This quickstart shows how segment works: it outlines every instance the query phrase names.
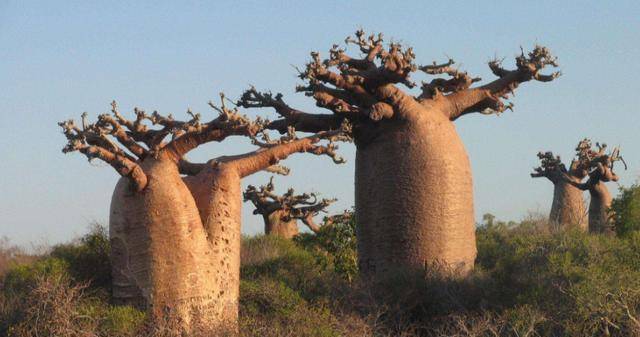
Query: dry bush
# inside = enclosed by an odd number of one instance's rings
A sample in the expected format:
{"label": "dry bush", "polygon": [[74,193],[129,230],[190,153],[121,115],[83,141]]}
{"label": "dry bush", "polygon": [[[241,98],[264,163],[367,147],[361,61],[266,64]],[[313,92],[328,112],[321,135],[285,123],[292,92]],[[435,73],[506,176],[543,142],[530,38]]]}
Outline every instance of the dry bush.
{"label": "dry bush", "polygon": [[8,270],[13,266],[17,264],[27,263],[33,261],[38,257],[28,254],[21,248],[15,245],[11,244],[7,237],[2,237],[0,240],[0,278],[1,280]]}
{"label": "dry bush", "polygon": [[[521,224],[496,222],[480,227],[477,232],[479,253],[476,270],[467,278],[443,277],[440,273],[400,274],[384,283],[386,296],[382,296],[356,279],[350,282],[339,273],[329,252],[306,248],[303,244],[272,237],[256,237],[243,240],[242,282],[240,304],[240,326],[213,333],[217,336],[272,337],[339,337],[419,337],[476,337],[599,336],[640,337],[640,233],[628,233],[622,238],[586,234],[578,231],[549,230],[541,219],[529,218]],[[143,324],[144,314],[132,308],[107,305],[108,298],[95,295],[104,293],[85,288],[85,281],[73,279],[85,275],[72,265],[85,260],[85,249],[67,249],[75,254],[58,254],[59,258],[43,257],[29,265],[13,267],[7,274],[0,300],[1,328],[9,323],[14,327],[10,336],[59,336],[142,337],[172,337],[180,335],[171,322]],[[195,331],[191,336],[200,337]]]}
{"label": "dry bush", "polygon": [[243,238],[241,250],[241,260],[242,266],[249,266],[258,265],[262,263],[276,259],[289,253],[294,247],[290,241],[279,238],[275,236],[263,235],[264,236],[247,237]]}
{"label": "dry bush", "polygon": [[94,332],[97,327],[97,321],[82,310],[83,291],[87,286],[79,284],[71,285],[70,280],[58,275],[51,276],[38,276],[36,283],[29,293],[29,297],[26,301],[24,309],[24,318],[18,325],[11,329],[10,334],[16,337],[47,336],[86,337],[95,336]]}

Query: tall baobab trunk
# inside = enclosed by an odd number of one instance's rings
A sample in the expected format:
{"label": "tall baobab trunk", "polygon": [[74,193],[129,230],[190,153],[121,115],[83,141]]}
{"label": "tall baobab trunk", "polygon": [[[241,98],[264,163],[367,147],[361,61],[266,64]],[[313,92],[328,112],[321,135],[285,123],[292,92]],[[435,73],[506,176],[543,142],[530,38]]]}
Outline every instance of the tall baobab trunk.
{"label": "tall baobab trunk", "polygon": [[[472,86],[479,80],[453,67],[453,59],[443,64],[415,65],[413,50],[396,43],[384,44],[382,34],[366,36],[360,29],[355,35],[346,39],[346,43],[356,45],[364,58],[354,58],[337,44],[329,50],[328,58],[323,59],[318,52],[311,52],[312,59],[298,76],[307,82],[295,89],[315,99],[317,106],[330,110],[334,114],[313,114],[294,109],[285,103],[281,94],[261,93],[252,88],[245,92],[238,103],[244,107],[273,107],[283,119],[271,122],[267,127],[285,133],[291,126],[300,131],[313,132],[335,128],[344,119],[352,122],[356,147],[356,216],[360,270],[366,276],[384,276],[396,269],[412,270],[431,265],[463,273],[472,269],[475,255],[473,200],[471,171],[466,153],[453,124],[455,120],[470,113],[501,113],[513,106],[503,101],[522,83],[533,80],[547,82],[554,80],[560,73],[545,75],[540,71],[547,66],[557,67],[556,60],[546,48],[538,46],[531,52],[516,57],[516,70],[507,70],[497,61],[489,61],[489,66],[498,79],[481,86]],[[416,96],[397,87],[401,84],[411,89],[416,85],[409,76],[417,70],[440,77],[422,83],[422,93]]]}
{"label": "tall baobab trunk", "polygon": [[[136,122],[125,120],[113,104],[113,115],[100,115],[96,124],[88,124],[83,115],[83,128],[77,127],[72,120],[60,123],[68,140],[64,152],[80,151],[90,159],[101,159],[115,168],[123,177],[117,184],[111,203],[110,232],[114,280],[113,295],[116,301],[146,308],[153,326],[167,326],[178,334],[216,335],[225,330],[237,330],[239,286],[240,250],[241,178],[258,171],[267,169],[296,151],[331,156],[335,162],[342,162],[334,150],[333,140],[342,138],[347,128],[299,139],[292,133],[279,140],[266,143],[256,140],[256,134],[263,131],[263,124],[251,121],[232,110],[216,108],[220,113],[219,117],[203,125],[196,114],[190,122],[180,122],[156,113],[150,116],[138,110]],[[191,164],[182,159],[184,155],[201,144],[212,141],[220,141],[231,135],[243,135],[251,137],[262,149],[242,155],[218,158],[206,164]],[[146,120],[162,125],[163,129],[150,129],[142,123]],[[111,138],[115,139],[131,153],[125,152]],[[167,143],[162,140],[170,135],[173,139]],[[327,138],[328,145],[317,144]],[[181,173],[190,176],[182,178]]]}
{"label": "tall baobab trunk", "polygon": [[110,236],[114,249],[112,255],[114,259],[114,299],[146,303],[153,316],[164,324],[183,324],[188,330],[223,325],[227,322],[233,324],[237,319],[237,313],[223,309],[235,306],[228,304],[223,294],[234,290],[219,275],[228,275],[229,264],[218,265],[217,259],[225,258],[224,254],[216,253],[215,247],[219,245],[227,250],[232,250],[230,241],[223,242],[209,233],[209,228],[203,226],[195,201],[180,175],[174,162],[162,159],[147,158],[140,164],[149,179],[144,193],[131,194],[126,182],[121,181],[116,188],[112,204],[110,224]]}
{"label": "tall baobab trunk", "polygon": [[112,298],[116,304],[126,304],[135,306],[141,309],[145,307],[145,297],[132,270],[141,268],[138,262],[148,260],[150,242],[146,228],[138,219],[141,219],[144,208],[143,200],[131,190],[128,178],[123,177],[118,180],[111,200],[109,222],[110,254],[112,273]]}
{"label": "tall baobab trunk", "polygon": [[476,255],[472,181],[470,164],[466,152],[453,124],[440,113],[424,110],[415,113],[416,119],[404,123],[380,122],[380,135],[371,142],[357,145],[355,178],[356,192],[355,202],[360,272],[367,274],[386,273],[399,267],[423,268],[430,265],[449,268],[459,272],[465,272],[472,269]]}
{"label": "tall baobab trunk", "polygon": [[613,234],[614,232],[612,225],[610,210],[612,202],[611,194],[603,181],[599,181],[589,188],[590,199],[589,210],[589,232],[596,233]]}
{"label": "tall baobab trunk", "polygon": [[337,199],[326,199],[318,200],[315,193],[304,193],[296,196],[292,188],[282,195],[278,195],[274,193],[275,188],[272,177],[268,184],[259,187],[259,188],[249,185],[243,195],[245,201],[250,201],[255,207],[254,214],[261,214],[263,218],[265,226],[265,234],[278,236],[288,239],[292,238],[299,233],[297,221],[301,221],[314,232],[318,232],[321,228],[314,222],[313,218],[321,212],[325,212],[327,207]]}
{"label": "tall baobab trunk", "polygon": [[206,231],[212,245],[212,252],[210,259],[217,267],[215,274],[210,274],[211,278],[216,280],[221,286],[216,294],[219,298],[223,317],[228,321],[237,322],[238,316],[240,273],[241,216],[241,178],[237,171],[219,164],[218,166],[210,166],[196,175],[185,178],[185,182],[189,188],[197,204],[197,208],[204,223]]}
{"label": "tall baobab trunk", "polygon": [[278,236],[286,239],[290,239],[294,237],[299,234],[297,219],[292,219],[284,220],[283,217],[285,215],[283,211],[276,211],[272,213],[267,215],[263,215],[263,219],[265,224],[265,234]]}
{"label": "tall baobab trunk", "polygon": [[584,183],[571,180],[569,176],[564,176],[566,182],[582,190],[588,190],[591,198],[589,206],[589,226],[588,224],[589,231],[593,233],[614,234],[615,232],[613,227],[611,210],[612,198],[608,189],[605,183],[611,181],[618,181],[618,175],[613,171],[615,162],[621,161],[626,169],[626,164],[620,154],[619,148],[615,147],[610,153],[606,153],[607,145],[605,144],[596,143],[597,149],[592,149],[592,144],[590,140],[586,138],[580,142],[576,148],[578,165],[588,174],[588,180]]}
{"label": "tall baobab trunk", "polygon": [[539,152],[537,156],[541,160],[541,165],[533,170],[530,176],[534,178],[545,177],[554,184],[554,191],[552,204],[549,219],[550,224],[558,228],[574,227],[584,231],[588,231],[588,226],[586,220],[586,214],[583,191],[575,186],[584,179],[588,172],[580,165],[579,161],[573,160],[568,170],[562,162],[559,156],[554,156],[552,152]]}
{"label": "tall baobab trunk", "polygon": [[582,231],[588,231],[587,212],[585,208],[584,191],[581,190],[570,184],[563,181],[560,181],[554,184],[554,194],[549,218],[551,223],[552,224],[558,226],[566,225],[580,229]]}

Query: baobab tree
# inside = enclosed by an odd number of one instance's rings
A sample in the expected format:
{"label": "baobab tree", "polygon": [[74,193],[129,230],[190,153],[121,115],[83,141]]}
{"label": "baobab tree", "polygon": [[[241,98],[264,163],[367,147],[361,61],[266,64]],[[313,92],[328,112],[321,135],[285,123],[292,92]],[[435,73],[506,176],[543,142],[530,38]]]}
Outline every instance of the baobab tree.
{"label": "baobab tree", "polygon": [[[272,122],[266,127],[284,132],[290,126],[307,133],[336,128],[345,119],[352,123],[356,148],[355,203],[360,271],[369,276],[384,276],[396,269],[421,269],[428,265],[437,265],[462,273],[472,269],[476,255],[471,169],[467,155],[453,122],[471,113],[498,114],[514,106],[504,101],[521,83],[533,80],[547,83],[559,76],[558,72],[546,75],[540,71],[547,66],[557,67],[556,61],[547,48],[536,46],[531,52],[517,56],[515,70],[506,70],[497,59],[489,63],[490,70],[499,78],[484,85],[473,85],[481,80],[455,68],[453,59],[442,64],[416,65],[413,50],[396,43],[384,44],[382,34],[366,36],[361,30],[345,40],[346,45],[355,44],[364,56],[360,58],[349,56],[344,48],[334,44],[324,60],[318,52],[311,52],[311,60],[298,74],[305,83],[295,89],[315,99],[317,106],[330,110],[330,114],[303,112],[288,105],[281,95],[249,88],[237,103],[246,108],[272,107],[282,118]],[[415,95],[399,87],[415,88],[410,75],[418,70],[428,75],[444,76],[422,83],[420,94]]]}
{"label": "baobab tree", "polygon": [[255,209],[252,213],[262,215],[265,227],[265,234],[278,236],[289,239],[299,234],[297,221],[299,220],[305,224],[310,230],[317,233],[320,229],[320,225],[315,222],[313,218],[321,212],[326,212],[326,208],[337,199],[318,199],[316,193],[311,193],[295,194],[294,189],[289,188],[287,192],[282,195],[275,194],[275,188],[272,177],[268,184],[261,186],[258,188],[250,184],[243,193],[244,201],[249,201],[254,205]]}
{"label": "baobab tree", "polygon": [[[344,136],[348,126],[298,139],[293,129],[279,139],[271,141],[263,129],[265,122],[260,119],[252,120],[225,106],[219,107],[209,104],[218,111],[218,116],[205,124],[200,115],[189,112],[192,118],[187,121],[178,121],[158,113],[148,114],[139,109],[135,110],[136,120],[126,119],[112,103],[112,114],[101,114],[95,123],[90,124],[84,113],[80,127],[71,120],[60,123],[68,142],[63,152],[80,152],[90,160],[99,159],[111,165],[122,177],[117,184],[112,198],[109,224],[113,269],[113,296],[116,301],[144,305],[155,323],[169,323],[183,333],[202,332],[206,334],[237,325],[239,291],[241,191],[240,181],[243,177],[272,167],[293,153],[304,152],[329,156],[337,162],[343,161],[336,154],[333,140]],[[230,136],[247,136],[259,147],[257,151],[239,155],[219,157],[202,164],[191,164],[183,158],[188,152],[205,143],[223,140]]]}
{"label": "baobab tree", "polygon": [[581,183],[586,176],[588,172],[586,168],[582,167],[577,159],[572,160],[568,169],[561,161],[560,156],[556,156],[551,152],[539,152],[537,155],[541,163],[539,167],[535,168],[533,173],[531,173],[531,177],[536,178],[542,177],[546,178],[553,183],[554,187],[553,199],[549,218],[549,222],[556,227],[571,226],[587,232],[588,226],[586,219],[587,215],[583,194],[585,192],[567,181],[569,180],[575,183]]}
{"label": "baobab tree", "polygon": [[612,181],[618,181],[619,178],[613,170],[615,162],[620,161],[624,164],[625,170],[627,166],[620,154],[620,150],[617,146],[607,154],[607,144],[596,143],[596,149],[593,148],[590,140],[585,138],[584,140],[580,141],[576,149],[579,166],[584,167],[588,174],[588,178],[586,182],[576,182],[566,175],[565,178],[568,182],[582,190],[588,190],[590,195],[589,212],[588,210],[589,231],[594,233],[615,234],[613,227],[611,209],[612,197],[605,183]]}

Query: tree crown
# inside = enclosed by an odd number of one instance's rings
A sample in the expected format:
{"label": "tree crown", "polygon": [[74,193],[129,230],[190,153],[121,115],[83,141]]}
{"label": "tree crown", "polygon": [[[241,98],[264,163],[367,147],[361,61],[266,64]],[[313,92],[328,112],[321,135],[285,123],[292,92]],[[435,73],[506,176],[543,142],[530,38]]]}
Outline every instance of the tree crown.
{"label": "tree crown", "polygon": [[[285,103],[282,95],[258,91],[252,87],[243,94],[237,104],[246,108],[267,107],[273,108],[284,118],[270,123],[267,127],[284,132],[290,124],[300,130],[310,132],[333,128],[343,119],[349,119],[354,125],[396,117],[400,118],[407,112],[402,110],[407,102],[415,102],[427,107],[438,107],[451,121],[467,113],[476,112],[487,114],[499,113],[512,108],[513,104],[504,102],[520,83],[534,80],[547,83],[558,77],[561,73],[542,74],[541,70],[547,66],[558,67],[557,61],[547,48],[538,46],[526,54],[523,49],[515,61],[516,68],[510,71],[502,67],[500,59],[489,61],[489,67],[497,79],[484,85],[471,86],[482,79],[470,75],[454,67],[455,62],[451,59],[442,64],[416,65],[413,49],[394,42],[385,45],[382,34],[367,35],[359,29],[355,34],[344,39],[346,46],[355,45],[363,55],[360,59],[348,55],[346,49],[336,44],[329,50],[328,58],[323,59],[318,52],[311,52],[311,61],[298,71],[300,77],[306,84],[295,87],[297,91],[314,98],[317,106],[327,109],[333,114],[311,114],[292,108]],[[413,96],[398,88],[400,84],[410,89],[417,86],[409,76],[418,70],[430,76],[443,76],[422,83],[420,95]]]}

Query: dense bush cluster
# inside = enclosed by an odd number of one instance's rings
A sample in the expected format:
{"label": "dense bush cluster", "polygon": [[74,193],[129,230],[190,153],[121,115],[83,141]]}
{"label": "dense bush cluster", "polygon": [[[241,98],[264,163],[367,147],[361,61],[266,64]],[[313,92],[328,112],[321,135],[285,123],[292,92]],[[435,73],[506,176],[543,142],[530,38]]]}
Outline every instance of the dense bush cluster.
{"label": "dense bush cluster", "polygon": [[114,306],[109,304],[110,271],[108,238],[104,229],[98,226],[92,226],[92,231],[75,242],[54,246],[49,254],[33,258],[27,263],[24,258],[14,261],[2,276],[2,288],[0,292],[0,335],[21,337],[34,336],[133,336],[143,325],[145,314],[135,309],[125,306]]}
{"label": "dense bush cluster", "polygon": [[625,235],[640,230],[640,185],[636,184],[629,187],[621,187],[618,197],[613,200],[611,212],[611,216],[613,217],[615,229],[618,235]]}
{"label": "dense bush cluster", "polygon": [[294,238],[295,242],[301,246],[314,252],[321,256],[328,261],[321,260],[326,266],[331,265],[336,273],[350,281],[356,277],[357,273],[357,254],[356,249],[355,218],[351,215],[346,222],[339,222],[333,223],[329,226],[323,226],[318,233],[303,233]]}
{"label": "dense bush cluster", "polygon": [[[389,296],[382,298],[375,296],[357,280],[354,223],[336,224],[325,228],[317,235],[304,234],[293,241],[270,236],[251,237],[243,239],[241,276],[240,327],[242,336],[572,336],[640,336],[640,232],[630,225],[617,237],[571,231],[555,232],[534,218],[518,223],[503,223],[488,215],[477,231],[478,250],[477,269],[466,279],[430,275],[398,275],[387,282]],[[3,273],[0,297],[0,335],[17,336],[141,336],[145,330],[145,314],[130,307],[109,304],[108,241],[103,229],[95,228],[91,233],[72,243],[54,247],[49,254],[28,259],[12,250],[3,250],[7,264]],[[637,188],[622,192],[617,204],[633,208]],[[626,225],[634,222],[635,210],[616,214]]]}

